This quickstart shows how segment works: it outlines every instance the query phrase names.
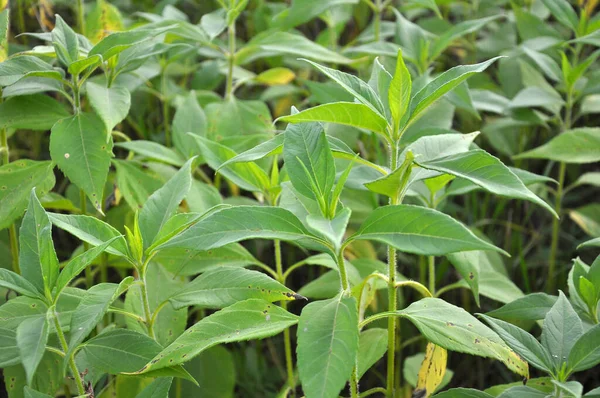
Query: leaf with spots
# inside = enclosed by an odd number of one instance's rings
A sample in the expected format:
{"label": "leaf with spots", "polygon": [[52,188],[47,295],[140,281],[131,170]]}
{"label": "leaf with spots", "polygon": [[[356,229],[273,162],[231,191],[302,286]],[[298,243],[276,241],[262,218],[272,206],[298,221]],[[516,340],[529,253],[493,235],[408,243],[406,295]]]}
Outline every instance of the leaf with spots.
{"label": "leaf with spots", "polygon": [[193,358],[205,350],[218,344],[269,337],[277,334],[298,322],[298,317],[275,305],[263,300],[255,299],[249,299],[232,305],[200,320],[143,367],[138,370],[135,374],[146,373],[159,369],[183,363]]}
{"label": "leaf with spots", "polygon": [[121,14],[116,6],[111,4],[106,0],[98,0],[92,10],[87,14],[85,23],[86,35],[92,43],[97,43],[109,34],[118,31],[122,31],[124,27]]}
{"label": "leaf with spots", "polygon": [[51,131],[50,146],[50,152],[52,159],[68,178],[72,182],[85,192],[97,210],[102,213],[102,201],[104,188],[109,170],[113,144],[111,137],[106,134],[106,129],[101,119],[93,113],[80,113],[72,117],[61,120],[54,125]]}
{"label": "leaf with spots", "polygon": [[36,193],[41,196],[50,191],[55,184],[55,180],[52,162],[46,160],[41,162],[23,159],[4,165],[0,167],[0,230],[6,228],[21,216],[27,207],[31,191],[36,186]]}
{"label": "leaf with spots", "polygon": [[332,299],[314,302],[306,306],[301,313],[298,329],[298,340],[297,351],[299,375],[304,393],[309,397],[319,397],[328,398],[337,397],[350,377],[357,360],[359,336],[357,306],[355,297],[343,297],[339,296]]}
{"label": "leaf with spots", "polygon": [[447,352],[444,348],[428,342],[425,356],[418,374],[418,381],[414,395],[421,394],[417,396],[425,398],[430,397],[437,388],[443,381],[446,372],[447,360]]}

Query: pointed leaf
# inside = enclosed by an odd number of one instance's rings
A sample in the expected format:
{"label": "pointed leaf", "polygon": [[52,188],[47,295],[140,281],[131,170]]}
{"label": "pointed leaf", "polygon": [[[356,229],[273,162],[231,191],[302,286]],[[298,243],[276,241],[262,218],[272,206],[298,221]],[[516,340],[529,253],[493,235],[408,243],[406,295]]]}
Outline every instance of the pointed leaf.
{"label": "pointed leaf", "polygon": [[597,341],[600,341],[600,325],[596,324],[580,337],[573,346],[568,357],[568,362],[569,368],[574,372],[584,371],[593,367],[600,363],[600,346]]}
{"label": "pointed leaf", "polygon": [[62,80],[62,75],[49,64],[34,56],[24,55],[10,58],[0,63],[0,86],[8,86],[13,84],[25,77],[30,77],[39,76],[46,77],[58,80]]}
{"label": "pointed leaf", "polygon": [[16,340],[20,354],[21,362],[26,372],[28,385],[32,383],[32,379],[43,356],[48,339],[49,333],[46,317],[41,317],[24,320],[18,327],[16,333]]}
{"label": "pointed leaf", "polygon": [[86,83],[87,96],[92,106],[104,123],[106,127],[106,131],[110,134],[117,124],[124,120],[128,114],[131,104],[131,96],[129,90],[124,87],[107,87],[91,82]]}
{"label": "pointed leaf", "polygon": [[136,153],[144,158],[152,159],[169,164],[174,166],[181,167],[185,162],[181,155],[172,149],[155,142],[142,140],[137,140],[133,141],[115,143],[116,146]]}
{"label": "pointed leaf", "polygon": [[513,301],[495,310],[488,312],[487,315],[488,315],[505,320],[524,320],[535,321],[544,319],[546,315],[556,302],[557,298],[556,296],[551,296],[544,293],[534,293]]}
{"label": "pointed leaf", "polygon": [[22,295],[27,296],[32,298],[43,299],[43,295],[41,295],[37,288],[30,282],[26,279],[20,275],[12,271],[0,267],[0,287],[12,290]]}
{"label": "pointed leaf", "polygon": [[[388,94],[388,100],[391,114],[394,125],[393,133],[397,134],[402,119],[408,109],[412,88],[412,82],[410,73],[406,67],[402,55],[402,51],[399,51],[397,57],[396,70],[393,78],[390,84]],[[380,93],[380,95],[385,95],[385,93]]]}
{"label": "pointed leaf", "polygon": [[542,0],[545,6],[549,9],[552,14],[560,23],[574,31],[574,33],[578,31],[579,20],[575,12],[572,7],[567,0]]}
{"label": "pointed leaf", "polygon": [[600,128],[579,128],[564,132],[555,137],[545,144],[539,147],[515,156],[514,159],[535,158],[553,160],[568,163],[591,163],[600,161]]}
{"label": "pointed leaf", "polygon": [[378,328],[373,328],[361,332],[359,339],[359,348],[357,354],[357,376],[359,380],[387,351],[388,343],[388,334],[386,329]]}
{"label": "pointed leaf", "polygon": [[557,301],[547,314],[544,320],[544,326],[542,330],[541,340],[542,344],[551,354],[555,370],[559,371],[563,363],[567,361],[571,350],[575,343],[583,334],[583,328],[581,320],[564,294],[559,291],[559,297]]}
{"label": "pointed leaf", "polygon": [[198,103],[196,92],[192,91],[183,99],[183,101],[179,106],[174,116],[172,129],[173,131],[173,141],[176,148],[187,158],[194,156],[197,152],[197,145],[194,139],[190,134],[202,136],[206,135],[207,126],[206,115]]}
{"label": "pointed leaf", "polygon": [[54,28],[52,31],[52,41],[57,57],[62,64],[67,67],[72,63],[79,59],[79,41],[76,33],[66,23],[59,15],[56,15],[56,23]]}

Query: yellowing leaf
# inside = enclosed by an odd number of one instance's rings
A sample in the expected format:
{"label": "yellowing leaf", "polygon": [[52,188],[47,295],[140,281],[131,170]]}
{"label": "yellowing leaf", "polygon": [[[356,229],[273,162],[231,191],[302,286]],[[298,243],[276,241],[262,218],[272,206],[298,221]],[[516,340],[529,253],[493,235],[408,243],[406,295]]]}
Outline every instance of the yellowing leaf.
{"label": "yellowing leaf", "polygon": [[295,73],[289,69],[281,67],[276,67],[259,74],[255,79],[257,82],[269,85],[281,85],[286,84],[292,81],[295,77]]}
{"label": "yellowing leaf", "polygon": [[92,43],[96,44],[110,33],[123,30],[123,26],[122,17],[119,11],[116,7],[105,0],[98,0],[92,12],[88,14],[86,22],[86,35]]}
{"label": "yellowing leaf", "polygon": [[447,358],[447,351],[443,348],[432,343],[428,343],[425,357],[422,363],[418,376],[418,383],[414,394],[424,398],[431,396],[435,390],[441,383],[446,372]]}

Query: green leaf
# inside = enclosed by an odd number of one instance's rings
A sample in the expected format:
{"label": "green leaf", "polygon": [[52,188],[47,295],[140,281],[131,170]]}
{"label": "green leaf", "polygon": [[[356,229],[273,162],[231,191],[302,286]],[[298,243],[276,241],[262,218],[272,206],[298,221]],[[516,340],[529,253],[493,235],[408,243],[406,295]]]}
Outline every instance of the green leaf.
{"label": "green leaf", "polygon": [[501,17],[500,15],[490,17],[472,20],[464,21],[453,26],[438,37],[435,41],[429,52],[429,58],[433,60],[439,57],[447,47],[449,47],[455,40],[468,34],[479,30],[493,21]]}
{"label": "green leaf", "polygon": [[70,260],[60,273],[56,283],[56,288],[55,297],[58,297],[64,288],[89,265],[115,241],[121,237],[114,237],[105,242],[100,245],[90,249]]}
{"label": "green leaf", "polygon": [[185,163],[185,159],[175,151],[160,144],[151,141],[139,140],[115,143],[116,146],[136,153],[144,158],[155,160],[175,166],[181,167]]}
{"label": "green leaf", "polygon": [[0,86],[9,86],[26,77],[45,77],[58,80],[62,80],[63,76],[49,64],[36,57],[27,55],[23,55],[10,58],[0,63]]}
{"label": "green leaf", "polygon": [[192,180],[191,171],[195,158],[193,158],[187,161],[181,168],[164,186],[153,193],[145,203],[139,214],[139,224],[143,239],[144,250],[153,244],[161,229],[165,224],[176,212],[181,202],[188,193],[191,186]]}
{"label": "green leaf", "polygon": [[557,380],[552,380],[553,384],[558,387],[558,395],[571,398],[581,398],[583,394],[583,385],[576,381],[568,381],[560,382]]}
{"label": "green leaf", "polygon": [[385,115],[385,110],[383,105],[376,92],[365,82],[356,76],[323,66],[308,60],[304,60],[311,64],[355,97],[359,102],[368,107],[375,113],[382,116]]}
{"label": "green leaf", "polygon": [[278,134],[273,138],[263,142],[252,148],[239,154],[225,162],[219,167],[217,171],[230,164],[250,162],[259,160],[269,156],[277,155],[282,153],[285,134]]}
{"label": "green leaf", "polygon": [[53,213],[49,213],[48,215],[52,224],[70,233],[85,242],[89,243],[94,246],[98,246],[116,237],[118,237],[106,250],[108,253],[124,257],[128,257],[128,250],[126,241],[119,231],[110,225],[94,217],[81,215],[68,215]]}
{"label": "green leaf", "polygon": [[402,197],[406,190],[408,184],[408,180],[411,175],[414,157],[411,151],[406,153],[405,159],[401,165],[397,169],[382,177],[364,184],[365,187],[371,191],[380,194],[385,195],[395,200]]}
{"label": "green leaf", "polygon": [[283,29],[289,29],[309,21],[321,15],[334,7],[344,4],[357,4],[359,0],[326,0],[317,2],[310,0],[293,0],[290,7],[284,8],[282,12],[274,16],[272,23],[276,27]]}
{"label": "green leaf", "polygon": [[16,331],[0,327],[0,367],[5,368],[15,365],[20,364],[21,360],[19,356],[19,348],[17,347],[16,336]]}
{"label": "green leaf", "polygon": [[107,133],[110,134],[116,125],[125,119],[128,115],[131,104],[131,96],[129,90],[124,87],[107,87],[91,82],[86,83],[87,95],[91,105],[105,124]]}
{"label": "green leaf", "polygon": [[208,250],[224,246],[227,244],[249,239],[276,239],[301,243],[309,243],[314,239],[298,219],[290,212],[282,208],[261,206],[238,206],[221,210],[203,219],[169,241],[161,245],[158,249],[171,248],[184,248],[194,250]]}
{"label": "green leaf", "polygon": [[396,315],[406,318],[412,322],[429,341],[449,350],[497,359],[505,364],[509,369],[518,374],[527,377],[529,373],[527,363],[516,354],[502,341],[498,335],[463,309],[452,305],[440,299],[434,298],[425,298],[413,303],[404,310],[396,311]]}
{"label": "green leaf", "polygon": [[455,252],[473,250],[491,250],[504,253],[502,250],[478,238],[462,224],[445,214],[432,209],[410,205],[391,205],[378,208],[372,212],[363,223],[355,234],[351,236],[348,240],[376,240],[394,247],[403,252],[426,255],[443,255]]}
{"label": "green leaf", "polygon": [[69,65],[68,70],[71,75],[79,75],[88,68],[93,69],[97,68],[102,62],[102,59],[100,55],[95,55],[90,57],[82,59],[74,62]]}
{"label": "green leaf", "polygon": [[335,103],[325,104],[304,110],[296,114],[281,117],[276,120],[293,123],[314,122],[320,122],[341,124],[369,130],[387,137],[387,122],[383,116],[373,110],[368,106],[363,104],[347,102],[337,102]]}
{"label": "green leaf", "polygon": [[[415,94],[411,100],[409,124],[415,121],[421,114],[425,110],[444,95],[462,83],[472,75],[482,72],[500,57],[496,57],[481,63],[472,65],[463,65],[454,67],[438,76]],[[402,126],[403,129],[408,126]]]}
{"label": "green leaf", "polygon": [[422,167],[454,175],[466,179],[495,194],[502,196],[527,200],[537,204],[545,208],[558,218],[558,216],[552,207],[529,190],[517,176],[497,158],[482,150],[474,150],[457,154],[446,157],[428,161],[420,162],[418,157],[414,161]]}
{"label": "green leaf", "polygon": [[32,189],[35,187],[39,196],[43,195],[51,190],[55,184],[55,179],[53,171],[53,164],[49,161],[41,162],[23,159],[1,166],[0,167],[0,230],[8,227],[21,216],[27,207]]}
{"label": "green leaf", "polygon": [[587,241],[580,244],[577,248],[578,249],[586,247],[600,247],[600,237],[598,238],[592,239]]}
{"label": "green leaf", "polygon": [[183,288],[168,299],[175,309],[196,305],[205,308],[224,308],[237,302],[249,299],[260,299],[270,302],[291,300],[304,298],[261,272],[236,267],[223,266],[207,271],[187,284]]}
{"label": "green leaf", "polygon": [[434,398],[492,398],[493,396],[488,394],[485,392],[473,389],[461,388],[455,388],[448,390],[435,395]]}
{"label": "green leaf", "polygon": [[[402,51],[398,51],[395,74],[389,86],[388,97],[388,101],[391,114],[394,125],[393,133],[397,135],[401,121],[408,109],[412,88],[412,82],[410,73],[405,65],[402,55]],[[380,95],[385,95],[385,93],[380,93]]]}
{"label": "green leaf", "polygon": [[541,146],[512,157],[518,159],[532,158],[545,159],[569,163],[591,163],[600,161],[600,128],[579,128],[564,132],[555,137],[545,144]]}
{"label": "green leaf", "polygon": [[23,219],[20,230],[19,236],[20,243],[19,262],[21,270],[21,275],[30,282],[35,285],[39,292],[48,297],[57,279],[59,271],[59,265],[52,238],[52,226],[47,214],[41,205],[35,193],[35,189],[32,188],[28,209]]}
{"label": "green leaf", "polygon": [[145,41],[149,40],[158,35],[166,32],[172,29],[176,25],[171,25],[158,28],[150,29],[141,28],[128,31],[113,33],[105,37],[99,42],[89,51],[88,56],[100,55],[104,61],[105,61],[135,45],[139,44]]}
{"label": "green leaf", "polygon": [[52,41],[58,60],[66,67],[79,59],[79,41],[77,35],[66,23],[61,17],[61,16],[57,14],[55,27],[52,31]]}
{"label": "green leaf", "polygon": [[173,379],[170,377],[159,377],[152,381],[152,383],[146,387],[140,393],[136,395],[136,398],[155,398],[168,397],[171,386]]}
{"label": "green leaf", "polygon": [[22,295],[27,296],[32,298],[43,299],[43,297],[35,286],[25,278],[18,274],[9,270],[0,267],[0,287],[12,290]]}
{"label": "green leaf", "polygon": [[130,207],[134,211],[141,209],[152,193],[159,189],[162,185],[162,181],[148,173],[144,172],[142,168],[137,166],[135,162],[114,159],[113,164],[115,167],[117,176],[116,181],[119,190]]}
{"label": "green leaf", "polygon": [[306,218],[305,222],[309,230],[317,236],[321,236],[335,248],[337,249],[341,248],[342,243],[351,214],[350,208],[344,208],[337,213],[333,218],[327,218],[320,214],[309,214]]}
{"label": "green leaf", "polygon": [[22,365],[25,369],[27,377],[27,383],[31,384],[34,375],[43,356],[48,339],[49,333],[47,321],[45,317],[39,317],[25,320],[18,326],[16,333],[16,340],[20,355]]}
{"label": "green leaf", "polygon": [[350,377],[355,364],[358,351],[359,339],[357,307],[355,297],[337,297],[330,300],[314,302],[303,308],[300,318],[298,328],[297,360],[300,379],[305,395],[311,397],[337,397]]}
{"label": "green leaf", "polygon": [[298,317],[279,307],[262,300],[251,299],[236,303],[209,316],[204,318],[195,324],[151,361],[150,361],[136,373],[146,373],[169,366],[180,364],[192,359],[203,351],[217,344],[269,337],[275,335],[297,323]]}
{"label": "green leaf", "polygon": [[314,199],[318,202],[327,204],[331,195],[331,191],[335,182],[335,164],[323,127],[318,123],[305,123],[307,124],[290,125],[286,128],[284,141],[283,156],[290,179],[295,189],[304,196]]}
{"label": "green leaf", "polygon": [[12,97],[0,104],[0,128],[9,128],[29,130],[44,131],[48,130],[59,120],[67,117],[70,115],[63,105],[53,98],[49,96],[41,94],[35,94],[31,95],[27,95]]}
{"label": "green leaf", "polygon": [[535,321],[544,319],[547,314],[555,303],[556,303],[557,297],[548,295],[544,293],[533,293],[506,304],[498,309],[489,312],[486,314],[504,320],[524,320]]}
{"label": "green leaf", "polygon": [[495,319],[485,315],[480,315],[501,338],[514,350],[530,364],[537,368],[546,372],[551,373],[553,367],[549,352],[530,334],[524,330],[507,322]]}
{"label": "green leaf", "polygon": [[555,370],[559,371],[563,363],[567,361],[570,352],[575,343],[583,334],[583,328],[581,320],[571,305],[569,301],[562,292],[559,292],[559,298],[544,319],[544,326],[542,330],[541,340],[542,344],[551,354]]}
{"label": "green leaf", "polygon": [[52,396],[47,394],[42,393],[38,391],[32,389],[28,386],[24,386],[24,398],[52,398]]}
{"label": "green leaf", "polygon": [[361,332],[359,338],[359,347],[357,355],[357,360],[358,364],[357,369],[357,376],[359,380],[387,351],[388,345],[388,334],[386,329],[377,328],[373,328]]}
{"label": "green leaf", "polygon": [[197,152],[197,145],[195,139],[188,134],[205,136],[207,127],[206,115],[198,103],[196,92],[191,91],[179,106],[174,116],[172,129],[173,137],[173,141],[176,148],[187,158],[194,156]]}
{"label": "green leaf", "polygon": [[109,33],[123,30],[123,23],[121,14],[115,5],[110,4],[108,0],[99,0],[95,5],[91,11],[87,13],[85,23],[85,33],[92,43],[97,43]]}
{"label": "green leaf", "polygon": [[106,129],[102,121],[96,115],[88,113],[80,113],[74,116],[59,121],[52,127],[50,142],[50,152],[52,159],[69,179],[72,182],[84,191],[96,209],[102,214],[102,203],[104,187],[106,182],[112,154],[112,138],[106,134]]}
{"label": "green leaf", "polygon": [[578,31],[579,20],[575,12],[572,7],[567,0],[542,0],[545,6],[549,9],[552,14],[560,23],[569,28],[574,32]]}
{"label": "green leaf", "polygon": [[228,398],[234,398],[234,393],[236,382],[236,371],[233,354],[223,346],[215,346],[204,351],[185,365],[185,367],[198,382],[199,387],[188,381],[182,381],[181,385],[182,397],[192,397],[204,395],[211,397]]}
{"label": "green leaf", "polygon": [[597,341],[600,341],[600,325],[596,324],[581,336],[574,344],[569,354],[567,362],[570,369],[574,372],[584,371],[593,367],[600,363],[600,346]]}

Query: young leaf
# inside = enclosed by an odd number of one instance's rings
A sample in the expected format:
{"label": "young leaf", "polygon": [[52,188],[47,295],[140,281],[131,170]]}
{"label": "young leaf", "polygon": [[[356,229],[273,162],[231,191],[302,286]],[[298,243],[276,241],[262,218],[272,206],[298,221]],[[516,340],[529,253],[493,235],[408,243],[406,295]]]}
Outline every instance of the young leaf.
{"label": "young leaf", "polygon": [[113,144],[111,137],[106,135],[106,128],[101,120],[95,114],[87,113],[78,113],[77,115],[58,121],[51,130],[50,147],[50,152],[52,159],[70,180],[85,192],[97,210],[102,213],[102,205],[103,193],[110,165]]}
{"label": "young leaf", "polygon": [[357,306],[355,297],[338,297],[328,300],[314,302],[303,308],[298,325],[298,343],[297,347],[298,367],[300,379],[304,393],[310,397],[337,397],[349,378],[357,358],[359,340]]}
{"label": "young leaf", "polygon": [[190,360],[203,351],[217,344],[269,337],[277,334],[298,322],[298,317],[279,307],[262,300],[250,299],[232,305],[200,320],[150,361],[135,373],[146,373],[169,366],[180,364]]}
{"label": "young leaf", "polygon": [[9,226],[22,215],[28,204],[32,189],[36,187],[37,194],[41,196],[45,194],[53,188],[55,183],[55,179],[53,171],[53,164],[48,161],[40,162],[24,159],[0,166],[0,230]]}
{"label": "young leaf", "polygon": [[20,243],[19,262],[21,269],[21,275],[30,282],[35,285],[39,292],[48,297],[56,281],[59,271],[59,265],[52,238],[52,226],[47,214],[41,205],[35,193],[35,189],[32,189],[30,196],[29,206],[20,228]]}
{"label": "young leaf", "polygon": [[539,369],[550,373],[553,369],[552,360],[549,353],[533,336],[522,329],[507,322],[495,319],[482,314],[480,315],[501,338],[514,350],[530,364]]}
{"label": "young leaf", "polygon": [[195,157],[186,162],[178,172],[161,188],[156,191],[148,198],[139,214],[139,224],[143,239],[144,249],[151,246],[159,232],[165,224],[176,212],[181,202],[185,197],[190,189],[192,180],[191,170]]}
{"label": "young leaf", "polygon": [[126,118],[129,112],[131,104],[131,96],[129,90],[124,87],[105,87],[102,85],[91,82],[86,83],[87,94],[91,105],[105,124],[107,133],[110,134],[116,125]]}
{"label": "young leaf", "polygon": [[573,372],[577,372],[586,370],[592,368],[600,363],[600,346],[597,341],[600,341],[600,325],[596,324],[581,336],[574,344],[569,354],[567,362],[570,370]]}
{"label": "young leaf", "polygon": [[341,246],[351,214],[350,208],[344,208],[337,213],[333,218],[327,218],[320,214],[309,214],[306,218],[306,225],[310,231],[314,233],[316,236],[320,236],[330,243],[334,248],[339,249]]}
{"label": "young leaf", "polygon": [[430,161],[420,162],[418,158],[414,161],[422,167],[454,175],[468,180],[495,194],[502,196],[527,200],[537,204],[543,207],[549,211],[557,218],[558,216],[552,207],[529,190],[516,175],[497,158],[482,150],[474,150]]}
{"label": "young leaf", "polygon": [[52,31],[52,41],[57,57],[62,64],[66,67],[79,59],[79,41],[76,33],[66,23],[59,15],[56,15],[56,22],[55,27]]}
{"label": "young leaf", "polygon": [[394,247],[404,252],[426,255],[443,255],[459,251],[478,250],[491,250],[505,253],[500,249],[478,238],[462,224],[445,214],[432,209],[410,205],[392,205],[378,208],[372,212],[363,223],[355,234],[347,240],[376,240]]}
{"label": "young leaf", "polygon": [[[396,66],[396,70],[393,78],[389,86],[388,97],[389,106],[392,118],[394,124],[393,133],[397,134],[402,119],[408,109],[412,88],[412,82],[410,73],[405,65],[402,55],[402,51],[398,51]],[[385,95],[385,93],[380,93],[380,95]]]}
{"label": "young leaf", "polygon": [[582,323],[579,317],[564,294],[559,291],[559,298],[552,308],[547,314],[544,320],[544,326],[542,330],[541,341],[543,346],[551,353],[553,365],[555,370],[560,370],[562,363],[567,362],[570,352],[575,343],[583,334],[583,328]]}
{"label": "young leaf", "polygon": [[43,356],[48,339],[49,333],[47,319],[44,317],[27,319],[20,324],[16,332],[16,340],[20,355],[21,361],[26,372],[28,385],[32,383],[32,379]]}
{"label": "young leaf", "polygon": [[206,272],[189,283],[182,289],[168,299],[175,309],[191,306],[199,306],[205,308],[223,308],[241,301],[249,299],[260,299],[270,302],[291,300],[304,298],[261,272],[236,267],[222,266]]}
{"label": "young leaf", "polygon": [[568,163],[575,163],[579,164],[596,162],[600,161],[600,128],[579,128],[564,132],[555,137],[545,144],[541,146],[512,157],[518,159],[534,158],[551,160]]}

